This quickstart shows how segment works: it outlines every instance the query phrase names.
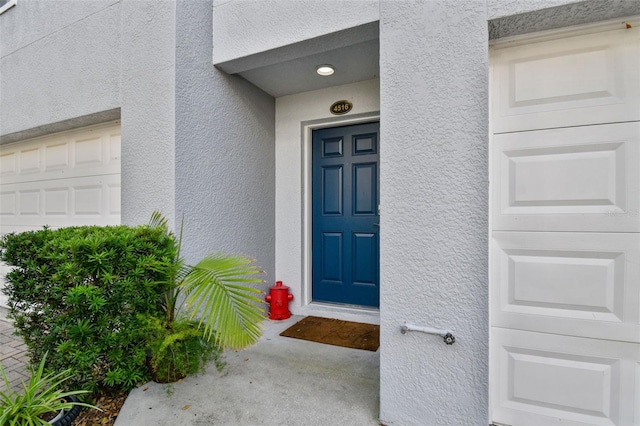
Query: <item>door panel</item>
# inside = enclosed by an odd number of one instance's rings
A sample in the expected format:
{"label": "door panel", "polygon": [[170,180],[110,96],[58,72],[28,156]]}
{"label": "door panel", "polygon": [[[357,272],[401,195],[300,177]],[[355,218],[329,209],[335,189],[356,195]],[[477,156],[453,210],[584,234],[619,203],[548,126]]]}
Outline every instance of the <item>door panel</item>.
{"label": "door panel", "polygon": [[640,176],[640,123],[625,123],[494,135],[493,142],[493,177],[492,181],[493,199],[493,230],[572,231],[595,232],[599,231],[626,232],[640,232],[639,210]]}
{"label": "door panel", "polygon": [[640,234],[630,234],[531,232],[494,232],[492,241],[491,266],[492,285],[491,294],[491,316],[493,326],[603,339],[640,342],[640,285],[640,262]]}
{"label": "door panel", "polygon": [[325,216],[333,215],[340,216],[343,214],[343,165],[338,165],[336,166],[330,166],[322,167],[322,194],[323,199],[322,204],[322,214]]}
{"label": "door panel", "polygon": [[634,28],[627,30],[610,31],[497,49],[492,59],[493,69],[493,97],[492,125],[496,133],[615,122],[640,120],[640,69],[639,65],[640,31]]}
{"label": "door panel", "polygon": [[352,183],[353,187],[353,215],[366,215],[371,216],[376,214],[377,210],[377,164],[359,164],[353,166],[353,179]]}
{"label": "door panel", "polygon": [[497,328],[492,328],[492,413],[493,421],[503,424],[523,426],[556,425],[639,425],[636,412],[638,408],[635,383],[640,357],[637,344]]}
{"label": "door panel", "polygon": [[332,282],[341,283],[343,280],[343,265],[343,240],[342,233],[336,233],[326,232],[322,234],[322,273],[321,280],[327,282]]}
{"label": "door panel", "polygon": [[312,240],[313,264],[312,299],[317,301],[375,307],[379,306],[379,298],[378,173],[378,145],[379,123],[361,124],[313,131],[312,150],[313,231]]}
{"label": "door panel", "polygon": [[357,232],[353,234],[352,248],[353,246],[353,284],[377,286],[377,264],[371,261],[376,258],[378,249],[378,239],[376,234],[372,233],[359,233]]}

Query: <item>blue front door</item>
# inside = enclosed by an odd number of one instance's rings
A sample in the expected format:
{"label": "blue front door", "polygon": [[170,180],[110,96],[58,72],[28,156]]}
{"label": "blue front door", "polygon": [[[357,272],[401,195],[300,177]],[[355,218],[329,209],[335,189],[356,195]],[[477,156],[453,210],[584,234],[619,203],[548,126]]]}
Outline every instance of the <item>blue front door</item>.
{"label": "blue front door", "polygon": [[313,266],[312,300],[317,301],[375,307],[379,307],[379,220],[378,213],[379,193],[378,189],[379,165],[379,122],[315,130],[312,139],[312,219],[313,223],[312,240]]}

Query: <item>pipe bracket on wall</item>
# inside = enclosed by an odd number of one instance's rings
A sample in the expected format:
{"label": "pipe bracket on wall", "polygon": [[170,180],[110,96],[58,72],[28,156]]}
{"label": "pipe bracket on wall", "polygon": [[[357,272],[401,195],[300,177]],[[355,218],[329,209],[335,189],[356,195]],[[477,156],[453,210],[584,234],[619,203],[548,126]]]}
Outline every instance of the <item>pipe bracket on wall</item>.
{"label": "pipe bracket on wall", "polygon": [[410,331],[417,331],[429,334],[438,335],[443,337],[444,341],[447,345],[451,345],[455,342],[455,338],[449,330],[439,329],[431,327],[422,326],[418,326],[411,324],[406,323],[401,326],[400,330],[402,334],[406,334]]}

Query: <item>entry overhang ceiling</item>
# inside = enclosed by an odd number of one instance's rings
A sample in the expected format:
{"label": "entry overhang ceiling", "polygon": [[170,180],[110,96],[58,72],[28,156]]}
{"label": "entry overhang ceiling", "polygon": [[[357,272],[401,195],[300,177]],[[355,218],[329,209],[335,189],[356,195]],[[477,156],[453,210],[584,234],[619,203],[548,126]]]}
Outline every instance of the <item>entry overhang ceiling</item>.
{"label": "entry overhang ceiling", "polygon": [[[379,74],[379,54],[378,21],[364,25],[275,49],[222,63],[216,64],[217,67],[230,74],[237,74],[276,98],[292,94],[377,78]],[[332,64],[335,68],[335,73],[327,77],[319,76],[316,72],[316,67],[321,64]]]}

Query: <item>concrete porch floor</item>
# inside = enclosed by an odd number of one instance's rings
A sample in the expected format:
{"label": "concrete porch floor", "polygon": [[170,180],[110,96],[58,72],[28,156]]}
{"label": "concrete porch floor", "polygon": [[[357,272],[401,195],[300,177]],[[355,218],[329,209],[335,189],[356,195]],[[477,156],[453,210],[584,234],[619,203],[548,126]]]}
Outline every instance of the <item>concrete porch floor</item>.
{"label": "concrete porch floor", "polygon": [[279,336],[283,330],[304,317],[296,316],[284,321],[264,321],[264,336],[257,345],[245,351],[225,353],[224,358],[227,364],[221,374],[212,366],[205,374],[187,378],[171,385],[149,383],[131,391],[116,421],[116,426],[143,425],[235,425],[239,426],[276,425],[290,426],[305,425],[378,425],[379,401],[379,352],[343,348]]}
{"label": "concrete porch floor", "polygon": [[[309,425],[378,425],[379,399],[379,352],[343,348],[278,336],[282,331],[304,317],[296,316],[284,321],[264,321],[264,336],[257,345],[245,351],[225,353],[224,358],[227,364],[221,374],[212,366],[205,374],[187,378],[178,383],[167,385],[148,383],[132,391],[126,401],[116,422],[116,426],[145,425],[235,425],[239,426],[278,425],[286,426]],[[20,337],[13,335],[13,324],[0,319],[0,359],[14,390],[20,390],[22,381],[28,380],[26,347]]]}

